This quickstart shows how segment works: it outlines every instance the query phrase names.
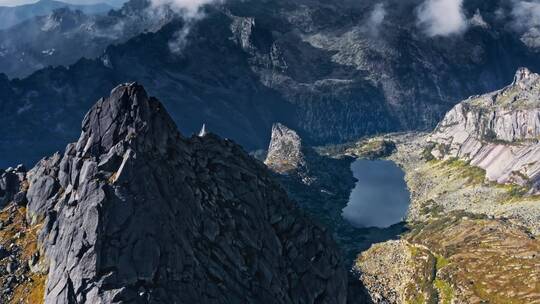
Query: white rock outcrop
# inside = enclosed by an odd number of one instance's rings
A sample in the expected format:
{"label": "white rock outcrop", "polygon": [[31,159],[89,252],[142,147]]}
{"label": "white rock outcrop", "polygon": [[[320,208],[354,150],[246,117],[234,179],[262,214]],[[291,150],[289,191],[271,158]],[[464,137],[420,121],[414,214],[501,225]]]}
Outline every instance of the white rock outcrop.
{"label": "white rock outcrop", "polygon": [[540,75],[532,72],[525,68],[520,68],[517,72],[513,82],[508,86],[498,91],[479,96],[474,96],[460,103],[447,113],[445,117],[428,139],[439,145],[431,152],[437,159],[447,159],[455,157],[469,161],[471,165],[477,166],[486,170],[486,176],[489,180],[501,183],[514,183],[531,186],[534,192],[540,192]]}

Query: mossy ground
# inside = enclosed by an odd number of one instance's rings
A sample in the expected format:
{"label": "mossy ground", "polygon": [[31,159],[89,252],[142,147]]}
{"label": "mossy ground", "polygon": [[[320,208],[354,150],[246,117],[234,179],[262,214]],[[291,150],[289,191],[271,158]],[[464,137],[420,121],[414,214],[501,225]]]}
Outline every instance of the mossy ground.
{"label": "mossy ground", "polygon": [[485,183],[486,179],[486,172],[484,169],[474,166],[470,165],[468,162],[454,158],[452,159],[441,162],[441,165],[449,167],[452,172],[456,174],[465,179],[469,185],[473,186]]}
{"label": "mossy ground", "polygon": [[434,286],[437,288],[438,292],[439,303],[444,304],[451,304],[454,296],[454,291],[451,285],[447,282],[438,278],[436,278],[434,282]]}
{"label": "mossy ground", "polygon": [[13,304],[22,304],[20,303],[29,304],[39,304],[44,303],[44,297],[46,284],[46,280],[47,276],[44,274],[34,274],[29,278],[28,282],[19,285],[15,288],[11,302]]}
{"label": "mossy ground", "polygon": [[381,138],[376,138],[363,141],[357,143],[351,147],[347,148],[346,153],[349,154],[354,155],[359,158],[376,159],[388,157],[390,155],[396,150],[396,145],[393,141]]}
{"label": "mossy ground", "polygon": [[[37,245],[38,234],[43,224],[29,226],[26,220],[26,208],[10,204],[0,212],[0,220],[5,224],[0,231],[0,244],[6,248],[10,248],[15,253],[17,262],[21,265],[26,265],[30,259],[38,250]],[[28,278],[20,282],[15,285],[12,296],[8,303],[18,303],[39,304],[43,302],[46,275],[39,273],[31,273],[27,267],[19,267],[15,274],[19,277],[24,276]],[[0,286],[6,286],[7,276],[0,276]],[[8,258],[1,260],[0,264],[4,267],[8,264]]]}
{"label": "mossy ground", "polygon": [[406,237],[409,242],[424,246],[432,252],[436,260],[435,264],[437,277],[433,282],[438,291],[439,303],[448,303],[455,295],[453,286],[459,286],[460,294],[460,300],[469,303],[535,303],[540,302],[540,286],[537,281],[540,276],[540,259],[537,254],[540,250],[540,241],[536,239],[518,227],[508,223],[455,212],[447,217],[431,221],[427,224],[417,227]]}

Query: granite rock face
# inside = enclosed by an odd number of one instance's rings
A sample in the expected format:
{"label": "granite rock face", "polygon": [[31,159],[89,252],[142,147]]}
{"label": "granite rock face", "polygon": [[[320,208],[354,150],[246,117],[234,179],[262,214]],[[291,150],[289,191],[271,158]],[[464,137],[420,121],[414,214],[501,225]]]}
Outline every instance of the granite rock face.
{"label": "granite rock face", "polygon": [[539,189],[540,160],[540,145],[537,141],[540,137],[540,75],[530,72],[527,68],[522,68],[517,71],[513,83],[498,91],[479,96],[474,96],[456,105],[445,117],[428,140],[439,145],[431,151],[435,157],[448,159],[454,157],[470,161],[470,164],[485,169],[487,179],[501,183],[514,183],[531,186],[536,193]]}
{"label": "granite rock face", "polygon": [[[322,190],[327,192],[337,190],[337,186],[333,180],[335,171],[339,171],[348,172],[350,160],[340,160],[328,158],[321,155],[312,147],[305,144],[297,132],[280,123],[275,123],[272,128],[271,140],[269,146],[267,156],[264,162],[270,170],[283,176],[288,176],[307,186],[322,187]],[[347,177],[347,188],[350,181]],[[293,181],[287,181],[286,185]]]}
{"label": "granite rock face", "polygon": [[21,164],[15,168],[9,168],[5,170],[0,170],[0,208],[2,208],[8,203],[14,200],[19,204],[23,204],[26,203],[26,199],[25,190],[21,189],[22,184],[25,180],[26,173],[26,169]]}
{"label": "granite rock face", "polygon": [[68,145],[63,155],[57,154],[43,160],[27,174],[29,182],[27,217],[30,222],[44,222],[39,238],[39,248],[49,265],[44,303],[344,303],[347,296],[347,274],[334,243],[323,229],[311,223],[297,208],[273,179],[262,164],[249,157],[238,145],[209,133],[188,138],[182,136],[160,102],[147,96],[143,88],[135,83],[116,87],[109,97],[98,101],[86,116],[82,125],[82,133],[77,143]]}
{"label": "granite rock face", "polygon": [[277,172],[285,172],[301,168],[306,166],[305,153],[305,147],[303,147],[302,140],[295,130],[293,130],[280,123],[273,124],[271,139],[265,164]]}

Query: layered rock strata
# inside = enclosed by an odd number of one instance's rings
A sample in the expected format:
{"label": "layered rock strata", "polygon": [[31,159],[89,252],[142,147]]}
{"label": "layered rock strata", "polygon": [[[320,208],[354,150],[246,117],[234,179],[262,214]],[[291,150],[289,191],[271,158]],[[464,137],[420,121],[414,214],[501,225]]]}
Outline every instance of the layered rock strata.
{"label": "layered rock strata", "polygon": [[513,83],[501,90],[479,96],[474,96],[458,104],[446,115],[444,119],[437,127],[428,140],[436,144],[430,152],[438,159],[458,158],[469,161],[471,165],[485,169],[487,179],[500,183],[515,183],[525,186],[530,186],[533,192],[538,192],[540,188],[540,145],[537,141],[540,137],[540,75],[533,73],[527,69],[522,68],[517,71]]}

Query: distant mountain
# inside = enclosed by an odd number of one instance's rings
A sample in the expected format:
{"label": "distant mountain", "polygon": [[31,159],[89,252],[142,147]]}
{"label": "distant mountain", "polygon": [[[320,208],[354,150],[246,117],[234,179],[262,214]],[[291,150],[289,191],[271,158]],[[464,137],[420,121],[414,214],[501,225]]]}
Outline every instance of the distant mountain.
{"label": "distant mountain", "polygon": [[111,5],[104,3],[82,5],[78,4],[73,4],[52,0],[41,0],[35,3],[11,7],[0,7],[0,29],[6,29],[27,20],[37,16],[43,16],[49,14],[53,11],[60,8],[68,8],[74,10],[79,10],[87,14],[99,14],[107,12],[113,8]]}
{"label": "distant mountain", "polygon": [[65,0],[63,1],[70,4],[83,5],[90,5],[98,3],[105,3],[111,6],[116,8],[120,8],[123,4],[127,2],[129,0]]}
{"label": "distant mountain", "polygon": [[[140,34],[127,41],[109,47],[95,59],[84,59],[68,67],[46,68],[20,80],[0,79],[0,160],[7,165],[20,160],[30,162],[61,147],[62,143],[76,138],[78,123],[93,100],[104,94],[119,82],[137,81],[145,85],[149,92],[167,102],[166,106],[182,132],[187,134],[198,132],[204,122],[209,130],[233,139],[248,149],[266,148],[272,126],[276,121],[295,129],[308,145],[334,143],[352,140],[365,135],[404,130],[432,129],[456,103],[471,95],[492,91],[510,82],[518,66],[528,66],[534,71],[540,70],[540,58],[533,44],[529,44],[500,14],[510,15],[511,10],[501,12],[502,1],[467,2],[465,13],[468,19],[477,16],[480,8],[483,23],[476,20],[460,35],[430,37],[420,30],[412,17],[421,1],[412,1],[393,6],[391,0],[386,3],[386,17],[375,33],[365,26],[370,22],[376,3],[344,0],[333,2],[309,0],[287,1],[283,0],[231,1],[207,9],[204,18],[187,28],[181,19],[172,20],[158,30]],[[133,6],[132,13],[146,11],[142,1],[140,6]]]}
{"label": "distant mountain", "polygon": [[90,15],[70,7],[58,8],[43,16],[38,16],[4,30],[0,30],[0,72],[4,73],[11,77],[25,77],[37,70],[50,66],[69,65],[84,57],[89,58],[94,58],[102,54],[108,45],[115,43],[121,43],[145,31],[155,31],[172,18],[171,12],[163,10],[158,13],[144,9],[147,5],[145,1],[134,0],[122,8],[103,15]]}

